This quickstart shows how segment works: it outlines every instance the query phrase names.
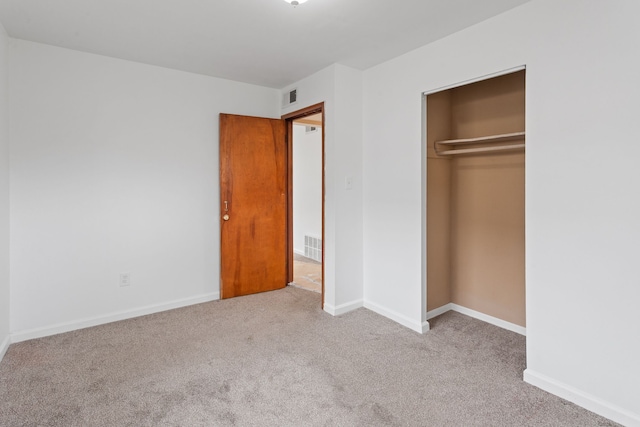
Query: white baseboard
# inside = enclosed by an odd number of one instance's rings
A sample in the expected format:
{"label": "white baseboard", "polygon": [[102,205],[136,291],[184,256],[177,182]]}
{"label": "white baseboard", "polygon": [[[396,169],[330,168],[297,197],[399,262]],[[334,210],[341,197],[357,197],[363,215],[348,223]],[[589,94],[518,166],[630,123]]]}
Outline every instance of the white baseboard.
{"label": "white baseboard", "polygon": [[453,310],[453,303],[449,303],[442,306],[427,312],[426,316],[427,320],[429,320],[440,315]]}
{"label": "white baseboard", "polygon": [[448,311],[455,311],[488,323],[517,333],[526,336],[526,328],[515,324],[465,307],[453,303],[449,303],[428,312],[427,313],[427,320],[443,314]]}
{"label": "white baseboard", "polygon": [[324,311],[334,316],[337,316],[355,310],[355,309],[363,307],[363,300],[357,300],[352,302],[343,304],[337,306],[333,306],[325,302],[323,307]]}
{"label": "white baseboard", "polygon": [[0,360],[1,362],[3,358],[11,343],[11,338],[8,334],[4,339],[0,345]]}
{"label": "white baseboard", "polygon": [[296,254],[300,255],[305,256],[304,249],[302,251],[298,249],[294,248],[293,251]]}
{"label": "white baseboard", "polygon": [[526,328],[503,320],[465,307],[452,303],[451,302],[452,310],[475,318],[491,324],[517,333],[526,336]]}
{"label": "white baseboard", "polygon": [[407,317],[403,315],[392,310],[388,309],[370,301],[364,301],[364,307],[390,319],[412,330],[422,334],[429,330],[429,323],[425,321],[421,323]]}
{"label": "white baseboard", "polygon": [[15,343],[32,339],[44,337],[113,322],[137,317],[173,309],[206,302],[217,300],[221,297],[218,291],[213,293],[205,294],[200,296],[176,300],[165,303],[147,306],[134,309],[117,312],[105,315],[82,319],[75,321],[61,323],[50,326],[11,333],[11,342]]}
{"label": "white baseboard", "polygon": [[550,393],[576,404],[588,410],[621,424],[629,427],[633,426],[637,427],[640,426],[640,414],[633,413],[568,385],[536,372],[529,369],[524,370],[524,381]]}

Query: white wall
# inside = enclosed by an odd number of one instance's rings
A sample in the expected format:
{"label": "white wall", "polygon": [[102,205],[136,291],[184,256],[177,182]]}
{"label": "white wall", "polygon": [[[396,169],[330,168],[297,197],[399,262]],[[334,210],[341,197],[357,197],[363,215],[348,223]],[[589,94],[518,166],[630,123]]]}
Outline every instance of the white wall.
{"label": "white wall", "polygon": [[537,0],[369,70],[364,73],[364,256],[365,306],[368,302],[403,316],[408,323],[416,326],[425,321],[422,258],[424,185],[421,93],[524,64],[527,68],[526,237],[527,335],[527,363],[526,380],[627,425],[640,425],[640,322],[638,316],[640,285],[637,272],[640,214],[637,119],[640,115],[640,85],[638,81],[640,30],[636,22],[640,12],[640,2],[629,0],[606,2]]}
{"label": "white wall", "polygon": [[[185,304],[214,299],[219,297],[219,232],[218,121],[220,112],[279,118],[279,91],[12,39],[10,60],[11,216],[11,327],[15,341]],[[131,287],[119,287],[118,278],[122,271],[131,274]]]}
{"label": "white wall", "polygon": [[293,125],[293,225],[294,231],[293,242],[294,252],[304,255],[305,245],[305,235],[321,238],[322,234],[322,129],[318,126],[316,131],[307,133],[305,125]]}
{"label": "white wall", "polygon": [[3,26],[0,23],[0,360],[1,360],[9,344],[10,320],[10,296],[9,273],[9,155],[8,103],[8,92],[7,88],[8,78],[8,37]]}
{"label": "white wall", "polygon": [[[298,88],[298,103],[282,110],[283,115],[321,102],[325,102],[325,242],[324,267],[325,311],[334,314],[340,314],[363,305],[362,261],[363,263],[362,233],[362,72],[340,65],[332,65],[284,89],[283,93],[293,88]],[[347,191],[345,184],[346,177],[352,177],[352,188]]]}

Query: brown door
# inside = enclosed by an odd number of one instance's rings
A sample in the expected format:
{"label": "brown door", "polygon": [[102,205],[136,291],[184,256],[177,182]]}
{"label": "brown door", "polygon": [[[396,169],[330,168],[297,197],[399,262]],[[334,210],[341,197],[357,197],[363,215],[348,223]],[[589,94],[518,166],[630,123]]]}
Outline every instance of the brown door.
{"label": "brown door", "polygon": [[286,128],[284,120],[220,114],[220,125],[221,269],[221,298],[227,298],[284,288],[287,283],[287,161]]}

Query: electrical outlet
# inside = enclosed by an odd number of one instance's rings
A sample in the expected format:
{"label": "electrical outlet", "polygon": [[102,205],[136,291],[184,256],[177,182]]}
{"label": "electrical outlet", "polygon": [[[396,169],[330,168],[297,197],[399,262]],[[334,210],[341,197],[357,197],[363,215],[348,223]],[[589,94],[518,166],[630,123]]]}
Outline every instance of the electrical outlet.
{"label": "electrical outlet", "polygon": [[131,278],[129,273],[121,273],[119,277],[119,286],[121,287],[125,287],[130,286],[131,282]]}
{"label": "electrical outlet", "polygon": [[346,176],[345,179],[345,189],[348,190],[352,190],[353,186],[353,177],[351,176]]}

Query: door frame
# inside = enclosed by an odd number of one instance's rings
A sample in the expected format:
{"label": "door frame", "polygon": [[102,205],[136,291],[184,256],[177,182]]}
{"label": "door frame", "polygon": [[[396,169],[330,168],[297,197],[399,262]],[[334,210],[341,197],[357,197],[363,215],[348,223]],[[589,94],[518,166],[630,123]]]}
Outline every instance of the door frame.
{"label": "door frame", "polygon": [[287,182],[288,191],[287,198],[287,253],[288,266],[287,280],[289,284],[294,280],[293,269],[294,263],[293,240],[293,122],[304,117],[320,113],[322,118],[322,124],[321,128],[322,136],[322,204],[321,237],[322,241],[321,284],[321,308],[324,308],[325,290],[324,285],[325,281],[325,195],[325,115],[324,102],[322,102],[281,116],[281,120],[285,120],[286,124],[287,154],[287,169],[288,173]]}

